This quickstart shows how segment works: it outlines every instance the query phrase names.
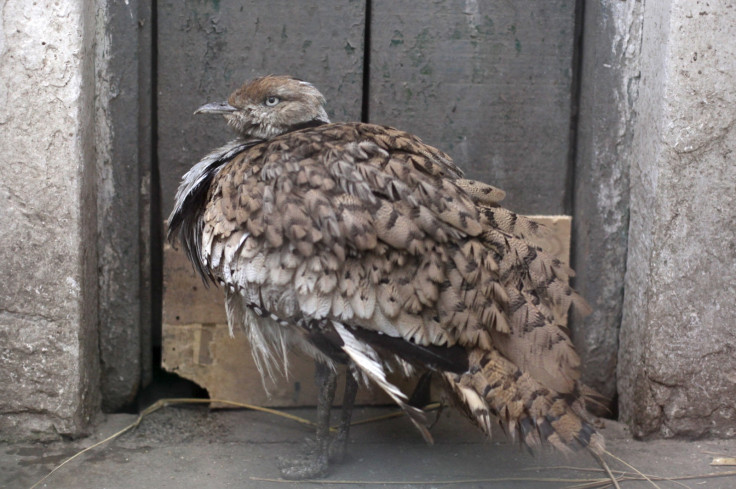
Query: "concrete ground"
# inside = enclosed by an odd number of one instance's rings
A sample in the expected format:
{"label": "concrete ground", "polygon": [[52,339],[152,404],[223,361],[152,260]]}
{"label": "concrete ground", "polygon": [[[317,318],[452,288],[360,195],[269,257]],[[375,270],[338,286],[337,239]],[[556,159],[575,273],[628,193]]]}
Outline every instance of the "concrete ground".
{"label": "concrete ground", "polygon": [[[235,487],[259,488],[312,487],[367,488],[378,487],[415,488],[553,488],[582,487],[586,480],[604,477],[591,457],[583,452],[566,457],[548,449],[532,455],[507,440],[501,432],[489,442],[458,413],[445,410],[433,431],[436,443],[428,447],[406,418],[396,418],[353,427],[348,461],[336,467],[324,482],[306,484],[262,480],[279,478],[278,457],[296,455],[311,428],[267,413],[242,410],[209,410],[205,406],[165,407],[146,417],[137,429],[85,454],[61,468],[37,487],[59,489],[186,488],[209,489]],[[736,488],[736,467],[715,467],[709,465],[715,456],[736,456],[736,440],[681,441],[665,440],[642,442],[632,440],[622,425],[607,420],[604,431],[610,451],[646,473],[665,477],[688,476],[731,472],[729,476],[655,482],[661,488]],[[28,489],[57,465],[78,451],[118,431],[135,420],[135,415],[118,414],[107,416],[90,438],[46,444],[30,443],[0,445],[0,487],[10,489]],[[394,412],[395,408],[359,408],[353,417],[357,420]],[[650,482],[621,482],[621,488],[656,487]],[[308,419],[314,415],[312,408],[288,411]],[[631,470],[609,459],[612,468]]]}

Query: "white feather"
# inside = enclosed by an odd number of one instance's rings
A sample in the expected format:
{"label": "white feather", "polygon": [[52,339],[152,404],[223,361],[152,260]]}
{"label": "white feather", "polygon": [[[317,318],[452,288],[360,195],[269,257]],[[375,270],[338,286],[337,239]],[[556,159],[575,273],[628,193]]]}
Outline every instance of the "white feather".
{"label": "white feather", "polygon": [[235,257],[240,251],[244,244],[246,240],[251,234],[247,232],[244,232],[239,236],[236,234],[231,235],[230,239],[229,239],[225,248],[225,262],[226,266],[233,267]]}
{"label": "white feather", "polygon": [[408,414],[410,419],[428,443],[433,443],[432,437],[427,428],[425,413],[421,410],[407,404],[408,399],[405,394],[387,379],[384,363],[377,352],[369,345],[357,339],[345,326],[338,322],[332,321],[333,326],[341,338],[344,344],[342,348],[360,370],[383,390]]}
{"label": "white feather", "polygon": [[354,312],[350,304],[346,298],[342,296],[343,295],[336,291],[332,295],[332,312],[333,316],[339,318],[340,320],[347,321],[353,318]]}
{"label": "white feather", "polygon": [[266,267],[269,272],[269,283],[275,286],[282,286],[287,284],[292,278],[294,273],[294,269],[283,266],[282,265],[279,253],[271,253],[267,256],[266,263]]}
{"label": "white feather", "polygon": [[302,263],[302,259],[298,256],[296,250],[293,245],[290,244],[288,250],[284,250],[281,255],[281,261],[285,267],[290,268],[296,268]]}
{"label": "white feather", "polygon": [[212,243],[214,238],[214,234],[212,229],[203,231],[203,236],[201,254],[204,262],[209,263],[211,259],[212,253]]}
{"label": "white feather", "polygon": [[319,277],[318,274],[309,269],[307,262],[302,262],[297,268],[295,273],[294,282],[295,289],[299,295],[309,295],[314,291],[315,285]]}
{"label": "white feather", "polygon": [[306,316],[315,319],[323,319],[329,314],[331,307],[331,297],[316,293],[305,295],[299,295],[297,296],[302,313]]}
{"label": "white feather", "polygon": [[414,377],[416,370],[414,366],[407,362],[398,355],[394,355],[393,362],[398,370],[404,377],[409,378]]}
{"label": "white feather", "polygon": [[370,318],[373,314],[376,303],[375,289],[369,285],[368,287],[359,287],[351,297],[350,299],[350,303],[357,317],[365,319]]}
{"label": "white feather", "polygon": [[265,265],[265,256],[261,253],[259,253],[244,264],[245,277],[248,282],[259,284],[263,284],[268,276],[268,271]]}
{"label": "white feather", "polygon": [[248,239],[248,235],[240,250],[240,254],[241,258],[246,259],[250,259],[261,251],[261,244],[255,239]]}
{"label": "white feather", "polygon": [[[490,438],[492,433],[491,429],[492,425],[487,402],[471,387],[463,386],[456,382],[449,383],[456,386],[455,391],[473,415],[475,419]],[[453,379],[454,374],[445,373],[444,375],[449,379]]]}

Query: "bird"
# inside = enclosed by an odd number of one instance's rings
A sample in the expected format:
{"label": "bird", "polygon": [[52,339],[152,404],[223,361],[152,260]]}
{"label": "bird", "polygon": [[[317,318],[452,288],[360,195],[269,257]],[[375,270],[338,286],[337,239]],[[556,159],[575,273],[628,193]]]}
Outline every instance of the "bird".
{"label": "bird", "polygon": [[[573,308],[585,314],[589,306],[567,283],[575,272],[540,246],[546,227],[501,206],[504,191],[484,182],[469,180],[446,153],[399,129],[365,122],[329,122],[325,98],[313,84],[289,75],[267,75],[247,81],[224,101],[202,105],[194,114],[222,114],[237,138],[206,155],[183,176],[168,223],[168,239],[181,245],[203,281],[223,287],[230,335],[242,330],[247,335],[258,371],[263,378],[288,370],[288,353],[295,349],[315,358],[318,393],[316,440],[304,456],[282,463],[282,476],[293,480],[320,477],[345,456],[353,402],[360,383],[375,383],[397,403],[427,441],[433,442],[426,413],[389,379],[389,371],[413,377],[427,371],[439,378],[447,395],[488,437],[495,422],[529,448],[546,443],[566,452],[583,448],[598,456],[605,452],[605,442],[587,408],[592,394],[580,380],[581,363],[566,327],[566,314]],[[329,429],[330,408],[335,397],[336,365],[349,366],[338,434],[331,436]]]}

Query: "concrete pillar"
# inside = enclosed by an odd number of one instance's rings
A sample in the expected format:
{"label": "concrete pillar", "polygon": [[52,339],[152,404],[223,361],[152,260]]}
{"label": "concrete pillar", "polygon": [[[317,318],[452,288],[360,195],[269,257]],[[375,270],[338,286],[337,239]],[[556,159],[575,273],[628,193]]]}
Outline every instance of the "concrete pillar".
{"label": "concrete pillar", "polygon": [[634,108],[638,92],[643,2],[637,1],[585,1],[582,40],[580,94],[574,179],[573,234],[572,263],[576,273],[574,286],[591,304],[594,312],[583,319],[573,316],[572,330],[574,343],[583,360],[583,381],[611,401],[615,400],[619,329],[621,324],[628,235],[629,183],[629,170],[632,135],[636,116]]}
{"label": "concrete pillar", "polygon": [[731,0],[648,0],[644,5],[640,92],[635,107],[638,114],[631,154],[631,213],[624,308],[620,342],[618,377],[621,416],[638,436],[736,436],[736,227],[736,21],[736,8]]}
{"label": "concrete pillar", "polygon": [[0,7],[0,181],[0,377],[0,436],[5,439],[31,438],[48,439],[61,435],[76,436],[84,433],[99,406],[97,317],[96,184],[94,134],[94,70],[95,2],[91,0],[1,2]]}
{"label": "concrete pillar", "polygon": [[153,307],[151,303],[150,244],[151,153],[150,88],[151,4],[147,1],[128,0],[124,2],[112,0],[97,0],[95,69],[98,193],[99,332],[102,402],[103,411],[114,411],[133,401],[139,389],[150,378],[151,358],[150,338]]}

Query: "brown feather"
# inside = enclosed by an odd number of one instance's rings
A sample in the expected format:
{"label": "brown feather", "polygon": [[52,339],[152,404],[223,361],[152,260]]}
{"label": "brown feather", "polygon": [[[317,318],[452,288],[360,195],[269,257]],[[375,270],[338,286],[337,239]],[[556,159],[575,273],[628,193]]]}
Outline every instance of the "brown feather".
{"label": "brown feather", "polygon": [[[489,185],[466,179],[446,154],[397,129],[365,123],[326,124],[321,95],[312,86],[288,77],[265,77],[243,87],[230,96],[230,104],[244,109],[226,117],[244,138],[263,138],[227,157],[217,172],[207,165],[209,185],[199,221],[182,219],[183,205],[177,205],[170,222],[194,222],[198,225],[180,231],[202,245],[191,257],[207,273],[227,285],[230,328],[242,328],[266,349],[296,345],[320,359],[325,355],[309,341],[324,333],[349,335],[351,349],[344,350],[375,370],[369,373],[396,399],[402,399],[379,373],[396,359],[438,370],[469,416],[490,435],[490,420],[494,416],[531,446],[544,440],[560,448],[587,446],[597,454],[603,450],[603,439],[585,419],[585,399],[579,379],[580,362],[563,321],[572,304],[584,309],[584,301],[567,285],[573,271],[544,252],[536,243],[546,230],[536,222],[500,207],[504,192]],[[258,104],[271,94],[285,100],[270,111]],[[261,350],[259,360],[269,356]]]}

